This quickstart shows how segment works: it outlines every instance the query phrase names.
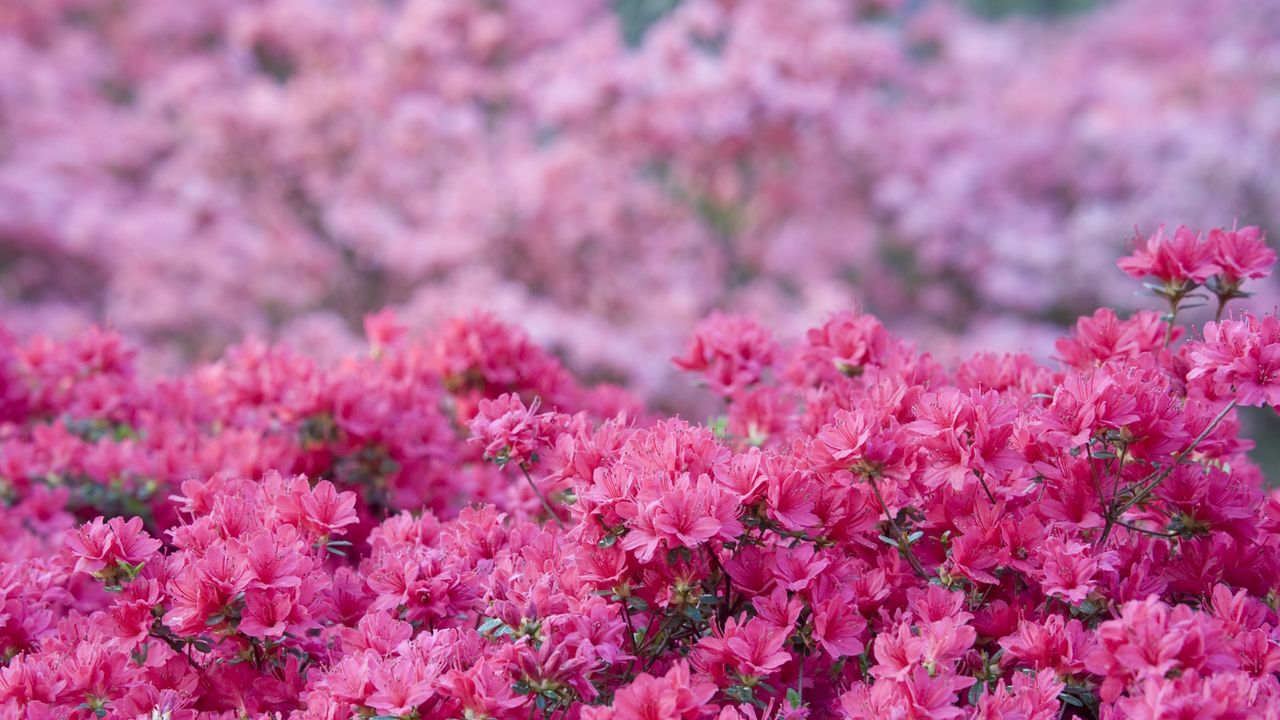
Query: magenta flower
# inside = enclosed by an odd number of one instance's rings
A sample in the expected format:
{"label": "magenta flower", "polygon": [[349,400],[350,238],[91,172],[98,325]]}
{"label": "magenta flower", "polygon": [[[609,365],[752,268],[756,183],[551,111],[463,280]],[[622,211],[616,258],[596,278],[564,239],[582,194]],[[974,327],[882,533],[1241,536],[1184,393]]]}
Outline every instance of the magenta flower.
{"label": "magenta flower", "polygon": [[470,422],[472,442],[482,447],[484,458],[503,464],[510,462],[522,467],[532,464],[540,452],[551,446],[551,436],[557,430],[559,421],[554,413],[537,413],[539,402],[536,398],[528,408],[516,394],[504,394],[496,399],[480,401],[478,413]]}
{"label": "magenta flower", "polygon": [[136,575],[135,567],[143,565],[161,549],[161,542],[151,537],[143,528],[143,520],[137,517],[127,519],[116,517],[104,523],[101,516],[93,521],[80,527],[76,533],[67,537],[67,548],[76,559],[75,570],[106,580],[112,580],[120,576],[130,579]]}
{"label": "magenta flower", "polygon": [[1133,255],[1121,259],[1117,265],[1133,278],[1154,277],[1170,287],[1201,284],[1215,273],[1215,248],[1211,243],[1205,242],[1201,235],[1184,226],[1180,226],[1171,237],[1165,236],[1163,227],[1144,241],[1135,239],[1137,246]]}
{"label": "magenta flower", "polygon": [[736,632],[725,640],[725,646],[730,654],[734,666],[739,674],[762,677],[770,675],[791,659],[791,654],[783,650],[783,646],[787,639],[790,630],[757,619],[753,619],[740,626]]}
{"label": "magenta flower", "polygon": [[355,511],[356,494],[349,492],[340,492],[330,481],[321,481],[308,493],[301,496],[300,502],[304,526],[321,537],[327,537],[343,533],[343,529],[359,521]]}
{"label": "magenta flower", "polygon": [[289,618],[293,611],[293,601],[288,593],[270,590],[251,590],[246,593],[244,611],[238,629],[247,636],[264,639],[282,636],[288,625]]}
{"label": "magenta flower", "polygon": [[736,498],[704,474],[695,481],[684,473],[672,480],[652,478],[643,481],[634,501],[619,506],[618,513],[626,522],[629,530],[620,543],[625,549],[633,551],[642,562],[650,561],[661,545],[672,551],[677,548],[695,549],[714,539],[731,540],[741,533],[742,527],[737,517],[739,510]]}
{"label": "magenta flower", "polygon": [[1259,228],[1251,226],[1233,230],[1214,229],[1208,232],[1208,245],[1212,248],[1213,260],[1225,284],[1235,285],[1246,279],[1260,279],[1269,276],[1276,261],[1276,252],[1266,245],[1265,237]]}
{"label": "magenta flower", "polygon": [[1083,543],[1062,540],[1055,537],[1048,537],[1041,550],[1043,554],[1043,576],[1039,583],[1046,594],[1063,598],[1073,604],[1082,602],[1095,589],[1100,571],[1110,568],[1106,556],[1098,557]]}
{"label": "magenta flower", "polygon": [[751,317],[713,313],[698,327],[684,356],[673,358],[674,363],[683,370],[699,374],[702,380],[715,392],[725,397],[731,397],[762,379],[764,373],[773,363],[776,346],[769,331]]}
{"label": "magenta flower", "polygon": [[715,686],[692,677],[687,664],[678,661],[662,678],[642,673],[628,686],[617,694],[611,715],[597,717],[609,717],[613,720],[693,720],[704,716],[707,701],[717,692]]}
{"label": "magenta flower", "polygon": [[374,690],[367,700],[369,706],[390,715],[409,715],[435,695],[433,684],[437,670],[412,657],[401,657],[376,663],[370,677]]}
{"label": "magenta flower", "polygon": [[1234,399],[1239,405],[1254,406],[1269,405],[1280,408],[1280,320],[1271,314],[1260,319],[1249,313],[1240,320],[1229,320],[1206,324],[1204,331],[1204,342],[1193,345],[1190,355],[1194,364],[1187,376],[1189,380],[1203,379],[1210,384],[1215,397]]}
{"label": "magenta flower", "polygon": [[1060,676],[1068,676],[1081,672],[1085,667],[1085,658],[1092,649],[1092,639],[1078,619],[1064,620],[1061,616],[1053,615],[1045,619],[1043,623],[1025,619],[1019,623],[1016,633],[999,640],[1008,655],[1026,663],[1036,670],[1052,669]]}
{"label": "magenta flower", "polygon": [[834,597],[815,607],[813,637],[821,648],[834,657],[858,656],[864,649],[863,639],[867,629],[867,623],[846,600]]}

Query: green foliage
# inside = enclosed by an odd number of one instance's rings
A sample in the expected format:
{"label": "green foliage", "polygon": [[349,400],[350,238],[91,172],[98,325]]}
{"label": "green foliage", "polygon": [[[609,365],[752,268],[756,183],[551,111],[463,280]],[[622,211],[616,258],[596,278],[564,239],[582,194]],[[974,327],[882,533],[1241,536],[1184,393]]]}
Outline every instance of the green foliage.
{"label": "green foliage", "polygon": [[974,12],[985,17],[996,19],[1014,16],[1027,16],[1050,19],[1086,12],[1104,4],[1105,0],[966,0],[967,6]]}
{"label": "green foliage", "polygon": [[680,4],[681,0],[614,0],[613,6],[622,27],[623,36],[628,46],[635,47],[641,44],[646,33],[655,24],[673,11]]}

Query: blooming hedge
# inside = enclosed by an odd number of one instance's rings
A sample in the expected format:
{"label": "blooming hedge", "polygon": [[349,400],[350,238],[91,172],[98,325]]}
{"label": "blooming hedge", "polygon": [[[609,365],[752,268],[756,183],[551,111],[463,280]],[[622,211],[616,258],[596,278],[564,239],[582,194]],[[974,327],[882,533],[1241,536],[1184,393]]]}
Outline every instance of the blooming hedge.
{"label": "blooming hedge", "polygon": [[[724,400],[724,414],[706,425],[651,415],[620,388],[583,386],[517,329],[482,315],[451,321],[427,337],[413,336],[391,312],[367,317],[368,353],[329,368],[284,348],[246,343],[216,362],[167,379],[147,380],[134,370],[135,353],[112,334],[94,331],[65,342],[0,340],[0,710],[5,718],[190,718],[659,720],[799,718],[1280,718],[1280,492],[1268,491],[1238,432],[1237,407],[1280,404],[1280,319],[1232,311],[1248,280],[1267,276],[1276,257],[1255,228],[1154,234],[1120,263],[1169,307],[1124,318],[1102,308],[1058,341],[1056,367],[1019,355],[978,354],[947,369],[864,314],[841,312],[790,345],[747,316],[710,316],[675,362]],[[1219,319],[1187,335],[1177,313],[1197,300],[1217,300]]]}

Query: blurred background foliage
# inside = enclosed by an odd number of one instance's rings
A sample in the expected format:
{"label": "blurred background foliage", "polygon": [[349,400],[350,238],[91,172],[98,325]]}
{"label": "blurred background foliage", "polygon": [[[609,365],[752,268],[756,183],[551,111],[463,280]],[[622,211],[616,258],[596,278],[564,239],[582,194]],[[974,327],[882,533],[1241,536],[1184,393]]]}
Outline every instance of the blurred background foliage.
{"label": "blurred background foliage", "polygon": [[[1093,10],[1105,4],[1107,0],[964,0],[964,4],[978,16],[998,21],[1013,18],[1033,18],[1048,21],[1056,21]],[[1280,416],[1268,408],[1246,408],[1241,411],[1246,434],[1258,444],[1253,455],[1264,469],[1272,485],[1280,485],[1280,444],[1273,440],[1280,437]],[[682,0],[615,0],[614,7],[621,21],[623,32],[628,44],[634,47],[641,42],[647,30],[678,7]],[[905,0],[913,8],[921,7],[931,0]]]}
{"label": "blurred background foliage", "polygon": [[614,0],[615,11],[619,16],[627,43],[633,47],[639,44],[645,33],[649,28],[673,10],[680,4],[680,0]]}
{"label": "blurred background foliage", "polygon": [[1105,0],[966,0],[966,4],[975,12],[986,17],[999,18],[1015,15],[1021,15],[1046,18],[1054,18],[1086,11],[1098,7]]}
{"label": "blurred background foliage", "polygon": [[[1020,16],[1054,19],[1091,10],[1103,4],[1106,0],[963,0],[975,14],[992,19]],[[614,0],[614,7],[621,21],[627,42],[633,46],[638,44],[648,29],[678,6],[682,0]],[[906,0],[907,5],[918,6],[925,4],[930,0]]]}

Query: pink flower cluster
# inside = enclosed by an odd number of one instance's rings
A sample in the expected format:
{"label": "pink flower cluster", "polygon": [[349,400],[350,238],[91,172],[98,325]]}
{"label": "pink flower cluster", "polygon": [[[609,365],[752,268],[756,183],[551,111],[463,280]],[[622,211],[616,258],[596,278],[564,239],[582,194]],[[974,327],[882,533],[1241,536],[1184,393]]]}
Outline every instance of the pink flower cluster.
{"label": "pink flower cluster", "polygon": [[[1240,435],[1236,407],[1280,400],[1280,332],[1274,315],[1223,320],[1184,340],[1173,316],[1100,310],[1060,341],[1054,366],[1021,355],[977,354],[948,368],[859,312],[834,315],[796,344],[777,343],[762,324],[744,315],[711,315],[677,361],[723,401],[723,413],[706,424],[648,414],[618,388],[584,386],[518,330],[484,315],[449,321],[425,336],[412,333],[391,312],[368,318],[370,352],[326,367],[282,348],[244,344],[219,361],[161,381],[140,380],[132,351],[113,335],[96,331],[62,343],[0,336],[0,717],[29,719],[558,720],[852,720],[1280,718],[1280,491],[1268,490]],[[1176,283],[1206,279],[1192,260],[1234,252],[1239,236],[1221,231],[1147,246]],[[1238,279],[1269,271],[1269,263],[1247,261]]]}
{"label": "pink flower cluster", "polygon": [[1239,288],[1246,279],[1260,279],[1269,276],[1277,254],[1268,247],[1259,227],[1248,227],[1237,230],[1211,229],[1207,239],[1185,227],[1180,227],[1172,238],[1165,237],[1162,229],[1137,248],[1134,254],[1121,260],[1118,266],[1134,278],[1154,276],[1161,284],[1149,286],[1152,292],[1169,300],[1172,314],[1176,315],[1184,300],[1194,296],[1194,291],[1203,284],[1218,298],[1217,319],[1221,319],[1224,308],[1230,300],[1249,296]]}
{"label": "pink flower cluster", "polygon": [[[389,305],[416,326],[481,307],[520,324],[584,375],[622,379],[643,394],[675,404],[686,396],[671,367],[645,362],[651,352],[674,353],[690,327],[716,309],[757,314],[784,339],[855,302],[952,356],[967,347],[1044,350],[1061,323],[1100,304],[1131,310],[1132,294],[1124,283],[1096,283],[1132,228],[1175,216],[1197,224],[1221,223],[1224,206],[1265,228],[1280,222],[1273,198],[1280,190],[1280,110],[1274,89],[1280,81],[1280,0],[1107,0],[1095,11],[1051,24],[1016,18],[994,24],[966,12],[959,0],[304,0],[11,0],[0,16],[0,295],[9,325],[23,333],[109,324],[147,348],[146,366],[170,369],[212,358],[249,335],[314,347],[317,361],[357,353],[361,317]],[[623,25],[615,6],[669,9],[645,32]],[[1272,304],[1280,295],[1270,282],[1255,287]]]}

